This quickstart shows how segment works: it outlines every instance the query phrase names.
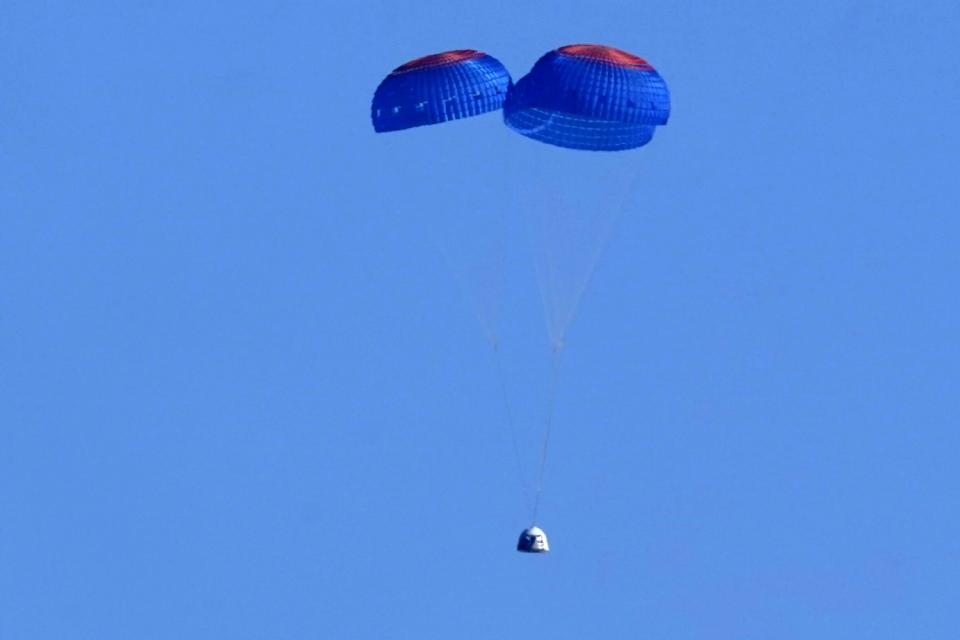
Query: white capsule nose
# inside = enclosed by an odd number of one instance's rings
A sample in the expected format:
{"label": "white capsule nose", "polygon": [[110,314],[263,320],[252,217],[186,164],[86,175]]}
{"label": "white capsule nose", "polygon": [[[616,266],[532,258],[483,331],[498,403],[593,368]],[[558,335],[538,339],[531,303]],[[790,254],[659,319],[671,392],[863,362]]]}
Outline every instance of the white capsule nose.
{"label": "white capsule nose", "polygon": [[533,526],[524,530],[521,534],[517,544],[517,550],[521,552],[532,553],[544,553],[549,551],[549,543],[546,535],[539,527]]}

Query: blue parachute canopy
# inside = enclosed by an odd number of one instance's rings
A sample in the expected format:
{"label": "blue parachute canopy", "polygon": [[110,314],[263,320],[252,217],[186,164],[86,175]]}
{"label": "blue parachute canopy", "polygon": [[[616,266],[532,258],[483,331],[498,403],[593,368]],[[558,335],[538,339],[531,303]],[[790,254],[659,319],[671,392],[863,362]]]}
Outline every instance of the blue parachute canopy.
{"label": "blue parachute canopy", "polygon": [[381,82],[374,95],[371,112],[374,129],[378,132],[394,131],[474,116],[501,108],[511,80],[508,72],[496,58],[475,50],[455,50],[422,57],[411,61],[397,68]]}
{"label": "blue parachute canopy", "polygon": [[641,147],[652,139],[656,125],[665,125],[669,117],[670,101],[669,91],[664,80],[650,64],[636,55],[609,46],[580,44],[565,46],[550,52],[539,59],[530,72],[510,88],[503,106],[505,122],[509,127],[525,136],[550,144],[575,149],[615,151]]}

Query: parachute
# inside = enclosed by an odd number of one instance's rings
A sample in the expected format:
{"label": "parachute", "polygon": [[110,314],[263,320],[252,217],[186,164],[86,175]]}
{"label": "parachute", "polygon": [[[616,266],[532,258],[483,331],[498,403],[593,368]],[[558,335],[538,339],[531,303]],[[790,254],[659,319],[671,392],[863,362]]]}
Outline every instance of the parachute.
{"label": "parachute", "polygon": [[651,141],[656,126],[666,124],[670,114],[670,95],[665,82],[656,70],[644,59],[616,48],[600,45],[579,44],[561,47],[541,57],[529,73],[518,81],[508,93],[503,109],[506,124],[519,134],[553,145],[574,149],[616,151],[640,147]]}
{"label": "parachute", "polygon": [[511,81],[510,75],[498,60],[482,52],[470,49],[463,49],[428,55],[403,64],[384,79],[376,90],[372,103],[371,114],[375,132],[393,131],[475,116],[500,109]]}
{"label": "parachute", "polygon": [[[378,85],[370,108],[373,128],[380,133],[436,124],[502,110],[503,123],[514,132],[565,151],[543,147],[534,154],[540,159],[514,172],[523,202],[511,210],[507,189],[501,178],[481,178],[492,163],[478,154],[460,154],[463,145],[477,142],[475,130],[464,129],[464,137],[442,136],[433,145],[451,144],[439,152],[433,148],[428,162],[456,155],[459,163],[474,161],[482,164],[461,172],[463,183],[433,181],[431,173],[414,176],[414,183],[429,183],[430,202],[458,202],[463,214],[429,222],[433,227],[456,226],[450,235],[459,237],[447,256],[464,263],[472,261],[473,270],[491,272],[523,261],[504,259],[502,245],[482,256],[472,255],[470,246],[488,241],[480,238],[500,226],[503,238],[515,239],[518,217],[532,223],[535,240],[533,249],[540,300],[547,328],[550,363],[533,495],[525,473],[515,424],[523,418],[513,407],[501,355],[501,337],[496,323],[499,306],[509,298],[502,292],[501,273],[480,273],[475,279],[481,292],[467,292],[493,348],[497,379],[524,494],[533,524],[524,530],[517,547],[519,551],[548,552],[545,533],[536,527],[557,393],[559,363],[567,332],[609,237],[635,183],[616,185],[613,174],[631,169],[615,154],[570,154],[565,150],[622,151],[644,146],[652,140],[657,126],[666,125],[670,114],[670,93],[664,80],[649,62],[631,53],[608,46],[581,44],[564,46],[544,54],[515,85],[505,67],[495,57],[470,48],[423,56],[398,67]],[[512,152],[504,147],[502,158],[509,161]]]}

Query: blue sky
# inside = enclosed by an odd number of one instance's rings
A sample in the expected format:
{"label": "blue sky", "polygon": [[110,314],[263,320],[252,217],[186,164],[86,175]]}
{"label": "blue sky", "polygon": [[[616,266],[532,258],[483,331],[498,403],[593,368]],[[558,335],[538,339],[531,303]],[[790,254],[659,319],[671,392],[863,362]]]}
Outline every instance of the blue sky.
{"label": "blue sky", "polygon": [[[7,2],[0,14],[0,638],[15,640],[140,638],[493,638],[850,639],[956,638],[960,565],[957,302],[959,105],[957,3],[622,2],[361,4],[333,7],[297,2],[172,3],[144,2]],[[452,223],[509,229],[553,197],[576,204],[600,197],[597,175],[638,181],[567,338],[540,521],[551,537],[551,555],[527,558],[512,550],[525,516],[488,345],[436,240]],[[551,47],[595,41],[637,52],[658,67],[673,91],[672,120],[644,150],[599,158],[538,145],[503,128],[496,115],[379,137],[369,124],[369,97],[387,71],[413,57],[453,48],[477,47],[496,55],[517,78]],[[546,340],[529,265],[518,259],[504,267],[510,285],[500,318],[514,348],[506,358],[522,432],[536,429]]]}

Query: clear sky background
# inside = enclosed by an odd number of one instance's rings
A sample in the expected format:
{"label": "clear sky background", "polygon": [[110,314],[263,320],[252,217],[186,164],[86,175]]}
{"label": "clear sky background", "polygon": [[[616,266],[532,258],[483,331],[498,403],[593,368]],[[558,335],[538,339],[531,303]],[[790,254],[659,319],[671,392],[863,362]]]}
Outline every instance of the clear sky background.
{"label": "clear sky background", "polygon": [[[344,3],[282,2],[3,2],[0,11],[0,634],[3,640],[406,638],[954,639],[960,634],[960,517],[958,356],[960,6],[955,2],[630,2]],[[541,518],[554,550],[544,557],[513,551],[525,514],[488,347],[432,232],[453,220],[523,220],[531,193],[589,202],[590,176],[640,177],[567,340]],[[390,135],[374,135],[368,118],[371,94],[385,73],[412,57],[453,48],[486,49],[519,77],[548,49],[577,41],[611,44],[645,56],[673,89],[672,120],[645,149],[602,158],[546,147],[505,130],[497,115]],[[522,260],[505,264],[511,291],[501,317],[520,347],[507,359],[521,430],[535,430],[546,337]]]}

